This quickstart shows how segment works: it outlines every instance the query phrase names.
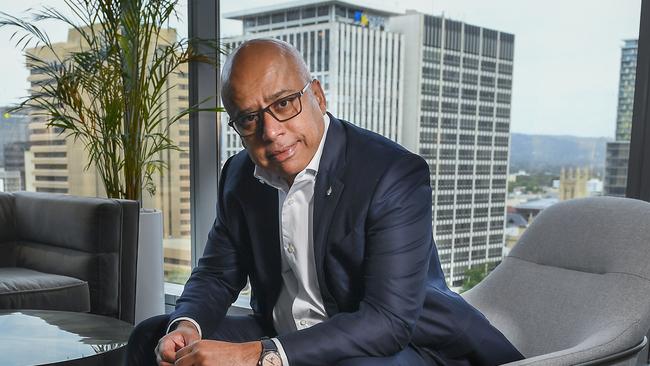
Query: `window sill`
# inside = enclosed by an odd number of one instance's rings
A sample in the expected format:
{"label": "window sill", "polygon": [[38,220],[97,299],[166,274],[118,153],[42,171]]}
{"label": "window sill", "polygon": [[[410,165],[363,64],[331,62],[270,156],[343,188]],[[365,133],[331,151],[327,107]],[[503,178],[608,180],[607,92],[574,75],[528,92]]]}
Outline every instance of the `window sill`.
{"label": "window sill", "polygon": [[[168,315],[173,310],[176,302],[182,293],[184,285],[174,283],[164,282],[165,304],[165,311]],[[231,309],[237,312],[250,312],[251,309],[250,304],[250,296],[241,296],[232,304]]]}

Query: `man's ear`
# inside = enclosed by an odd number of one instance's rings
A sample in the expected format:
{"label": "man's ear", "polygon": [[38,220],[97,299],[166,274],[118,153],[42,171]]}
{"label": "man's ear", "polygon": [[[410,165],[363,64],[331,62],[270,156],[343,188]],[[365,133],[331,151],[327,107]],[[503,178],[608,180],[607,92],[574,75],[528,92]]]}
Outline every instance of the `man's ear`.
{"label": "man's ear", "polygon": [[325,114],[327,109],[327,104],[324,92],[321,85],[320,81],[316,78],[313,82],[313,91],[320,108],[323,114]]}

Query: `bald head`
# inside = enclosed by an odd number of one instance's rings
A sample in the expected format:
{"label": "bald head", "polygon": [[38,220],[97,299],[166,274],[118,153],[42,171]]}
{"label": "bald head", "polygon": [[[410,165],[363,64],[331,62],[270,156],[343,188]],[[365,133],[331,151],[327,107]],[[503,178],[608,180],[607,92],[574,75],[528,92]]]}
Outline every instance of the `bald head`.
{"label": "bald head", "polygon": [[[319,81],[311,78],[309,71],[299,52],[288,43],[273,39],[258,39],[245,42],[240,46],[227,58],[222,71],[222,94],[223,104],[230,118],[230,125],[240,134],[242,143],[251,159],[257,167],[283,178],[290,186],[299,172],[305,169],[314,156],[324,135],[326,106],[326,97]],[[245,128],[247,133],[240,133]]]}
{"label": "bald head", "polygon": [[261,76],[265,73],[271,72],[294,73],[299,79],[307,81],[311,78],[310,72],[299,51],[289,43],[275,39],[253,39],[243,43],[232,52],[227,58],[223,67],[221,77],[221,90],[223,103],[228,111],[232,105],[233,88],[239,87],[238,82],[243,75],[255,77],[258,73]]}

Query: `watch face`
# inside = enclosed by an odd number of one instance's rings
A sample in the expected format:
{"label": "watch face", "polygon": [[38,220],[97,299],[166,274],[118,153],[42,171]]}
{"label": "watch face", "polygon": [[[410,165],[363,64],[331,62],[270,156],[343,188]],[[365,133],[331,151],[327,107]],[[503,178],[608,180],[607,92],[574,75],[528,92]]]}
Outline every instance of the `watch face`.
{"label": "watch face", "polygon": [[267,352],[263,357],[261,365],[264,366],[282,366],[282,361],[278,353],[276,352]]}

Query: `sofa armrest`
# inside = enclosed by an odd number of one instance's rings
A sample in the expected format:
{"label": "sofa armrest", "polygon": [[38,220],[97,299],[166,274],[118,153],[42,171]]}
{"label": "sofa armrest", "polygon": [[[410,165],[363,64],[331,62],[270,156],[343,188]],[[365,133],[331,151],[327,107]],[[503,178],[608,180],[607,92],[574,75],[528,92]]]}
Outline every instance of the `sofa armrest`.
{"label": "sofa armrest", "polygon": [[88,282],[90,294],[91,313],[106,315],[133,322],[135,312],[134,305],[135,293],[139,207],[138,202],[132,201],[66,195],[49,193],[15,192],[15,213],[17,246],[16,265],[42,272],[74,277]]}
{"label": "sofa armrest", "polygon": [[15,217],[14,212],[15,204],[15,200],[13,195],[9,193],[0,192],[0,246],[2,243],[14,241],[16,236],[15,229]]}
{"label": "sofa armrest", "polygon": [[647,337],[643,337],[641,341],[635,345],[626,349],[609,354],[590,359],[589,354],[582,351],[582,355],[576,357],[576,353],[566,353],[561,351],[545,354],[509,363],[503,366],[532,366],[565,365],[588,366],[636,366],[638,358],[641,352],[648,343]]}

